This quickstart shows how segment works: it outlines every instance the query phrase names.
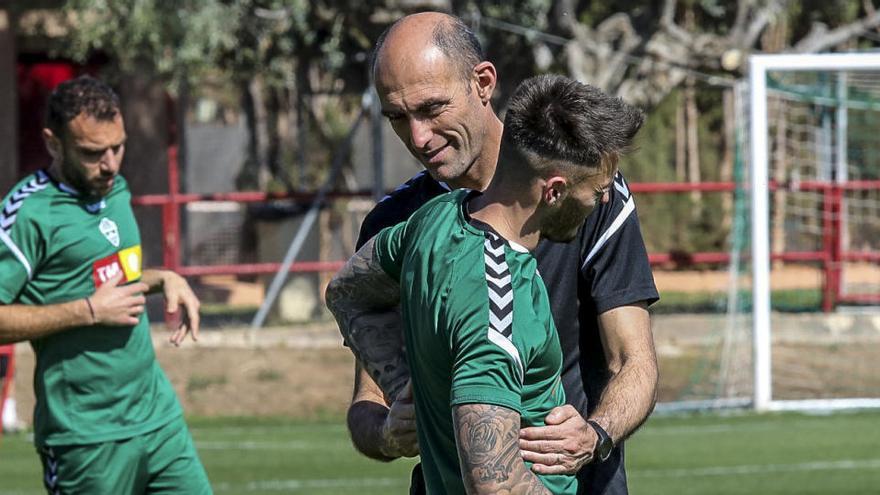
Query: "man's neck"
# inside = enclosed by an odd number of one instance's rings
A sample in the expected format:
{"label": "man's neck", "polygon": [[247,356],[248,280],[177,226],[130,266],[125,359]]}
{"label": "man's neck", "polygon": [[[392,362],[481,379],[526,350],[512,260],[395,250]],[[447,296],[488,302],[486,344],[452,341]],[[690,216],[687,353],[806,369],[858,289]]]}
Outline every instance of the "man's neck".
{"label": "man's neck", "polygon": [[538,202],[529,194],[527,185],[515,186],[509,185],[503,185],[493,182],[487,189],[484,194],[476,197],[470,202],[469,207],[470,216],[489,225],[500,235],[509,241],[514,242],[523,246],[530,251],[535,249],[540,239],[540,230],[534,227],[535,214]]}

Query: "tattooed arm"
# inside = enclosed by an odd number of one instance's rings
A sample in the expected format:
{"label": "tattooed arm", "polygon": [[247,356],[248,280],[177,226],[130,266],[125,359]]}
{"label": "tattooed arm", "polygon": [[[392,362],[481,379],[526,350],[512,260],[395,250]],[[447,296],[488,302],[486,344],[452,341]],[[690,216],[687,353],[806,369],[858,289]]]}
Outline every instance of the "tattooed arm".
{"label": "tattooed arm", "polygon": [[326,291],[326,301],[338,324],[345,341],[365,369],[381,388],[389,404],[397,397],[409,378],[409,372],[405,359],[404,341],[398,307],[400,296],[399,282],[387,274],[373,254],[374,240],[369,240],[332,279]]}
{"label": "tattooed arm", "polygon": [[454,407],[453,417],[462,476],[468,494],[521,494],[526,495],[551,494],[537,477],[528,469],[519,453],[520,414],[508,408],[485,404],[465,404]]}

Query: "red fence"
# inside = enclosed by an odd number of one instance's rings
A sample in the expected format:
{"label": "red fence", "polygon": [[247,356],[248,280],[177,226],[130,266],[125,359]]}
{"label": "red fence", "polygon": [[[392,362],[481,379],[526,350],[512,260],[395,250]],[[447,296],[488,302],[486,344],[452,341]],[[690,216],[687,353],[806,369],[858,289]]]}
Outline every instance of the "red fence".
{"label": "red fence", "polygon": [[[822,181],[805,181],[794,184],[770,183],[770,190],[815,191],[823,194],[822,230],[823,246],[820,251],[791,251],[771,254],[772,260],[820,263],[824,272],[823,311],[830,311],[839,303],[880,304],[880,294],[842,294],[841,275],[843,263],[855,261],[880,262],[880,252],[846,251],[843,246],[841,205],[845,191],[880,190],[880,180],[851,181],[840,184]],[[273,200],[286,199],[309,203],[316,195],[307,193],[268,193],[244,192],[201,194],[181,193],[179,189],[178,154],[176,146],[168,149],[168,163],[169,193],[164,195],[145,195],[134,197],[132,201],[134,205],[162,207],[163,229],[163,266],[186,276],[226,274],[236,275],[276,273],[281,267],[281,263],[261,263],[214,265],[184,265],[181,260],[180,223],[180,206],[198,201],[232,201],[242,203],[262,203]],[[710,192],[733,193],[737,184],[730,182],[677,183],[645,183],[629,184],[633,193],[651,194],[664,193]],[[649,253],[651,265],[674,263],[679,266],[698,264],[724,264],[730,262],[730,252],[695,252],[691,253]],[[290,272],[330,272],[338,270],[345,261],[302,261],[291,264]],[[328,199],[361,197],[366,198],[372,196],[368,191],[332,193],[326,195]]]}

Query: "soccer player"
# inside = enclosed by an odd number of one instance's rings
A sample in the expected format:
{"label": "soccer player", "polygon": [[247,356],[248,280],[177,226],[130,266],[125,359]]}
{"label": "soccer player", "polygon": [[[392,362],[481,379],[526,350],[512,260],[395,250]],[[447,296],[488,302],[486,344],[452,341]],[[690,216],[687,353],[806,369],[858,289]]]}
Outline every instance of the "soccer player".
{"label": "soccer player", "polygon": [[[620,173],[571,243],[540,242],[534,253],[548,293],[564,356],[562,379],[569,405],[554,409],[545,421],[553,428],[527,428],[522,431],[522,453],[536,472],[578,472],[581,493],[617,495],[627,494],[622,442],[648,417],[656,399],[657,369],[647,306],[658,298],[638,223],[634,200]],[[491,101],[497,75],[494,66],[484,58],[479,41],[459,19],[441,13],[421,13],[398,20],[379,38],[373,57],[373,72],[383,111],[404,144],[427,169],[383,199],[365,219],[358,242],[359,247],[383,228],[407,219],[420,205],[451,188],[485,189],[494,173],[503,126],[493,111]],[[386,400],[375,379],[360,366],[356,371],[354,396],[347,416],[354,446],[368,457],[383,460],[418,454],[412,401],[406,391],[395,401]],[[413,472],[413,490],[419,494],[419,470]]]}
{"label": "soccer player", "polygon": [[577,493],[577,479],[572,475],[531,473],[519,452],[520,427],[542,426],[544,417],[565,402],[560,373],[563,358],[548,299],[535,259],[529,254],[542,238],[564,243],[575,239],[587,215],[603,200],[612,184],[619,159],[644,121],[640,111],[589,86],[562,76],[540,76],[523,81],[509,103],[496,173],[484,193],[462,189],[430,200],[405,222],[385,229],[362,247],[328,285],[327,302],[351,348],[369,368],[374,366],[367,356],[384,342],[377,338],[375,314],[400,304],[422,464],[428,494]]}
{"label": "soccer player", "polygon": [[169,313],[184,308],[181,326],[169,337],[176,346],[190,333],[195,341],[198,333],[198,300],[184,279],[173,272],[142,269],[140,234],[130,204],[131,195],[125,180],[118,174],[125,150],[126,135],[117,95],[101,81],[85,76],[60,84],[49,97],[47,123],[43,136],[53,162],[19,182],[6,197],[0,212],[0,344],[29,340],[36,354],[34,385],[37,400],[34,415],[35,443],[43,465],[45,485],[49,493],[114,494],[172,493],[207,494],[212,492],[182,415],[182,411],[171,385],[156,361],[147,317],[144,311],[145,293],[163,291]]}

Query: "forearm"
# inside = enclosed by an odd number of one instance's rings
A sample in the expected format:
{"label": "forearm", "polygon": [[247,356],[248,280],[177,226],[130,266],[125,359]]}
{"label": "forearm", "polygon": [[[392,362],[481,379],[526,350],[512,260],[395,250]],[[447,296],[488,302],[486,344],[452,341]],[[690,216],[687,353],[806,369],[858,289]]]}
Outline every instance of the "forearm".
{"label": "forearm", "polygon": [[381,392],[366,374],[360,365],[356,363],[354,394],[347,415],[347,423],[353,445],[362,454],[373,459],[386,462],[394,459],[396,457],[387,456],[383,451],[384,440],[383,433],[383,426],[389,413],[389,408],[384,399]]}
{"label": "forearm", "polygon": [[643,424],[653,410],[656,402],[658,375],[656,359],[646,356],[638,359],[629,359],[617,372],[613,373],[595,409],[590,417],[599,423],[611,437],[616,445],[627,438]]}
{"label": "forearm", "polygon": [[384,441],[382,431],[384,423],[389,413],[389,408],[383,404],[367,400],[361,400],[352,403],[348,411],[347,418],[348,427],[353,445],[362,454],[370,458],[384,462],[388,462],[397,458],[385,455],[382,448]]}
{"label": "forearm", "polygon": [[36,339],[75,327],[94,324],[94,317],[85,298],[57,304],[34,306],[18,304],[6,305],[0,305],[0,344],[6,344]]}
{"label": "forearm", "polygon": [[520,454],[519,443],[520,415],[515,411],[499,406],[484,404],[468,404],[455,407],[453,413],[459,458],[463,481],[468,494],[491,494],[502,493],[533,494],[551,494],[538,477],[528,469]]}
{"label": "forearm", "polygon": [[647,418],[653,410],[656,400],[658,377],[658,367],[646,304],[635,304],[614,309],[599,316],[604,351],[607,359],[610,378],[591,417],[603,427],[616,444],[630,436]]}

